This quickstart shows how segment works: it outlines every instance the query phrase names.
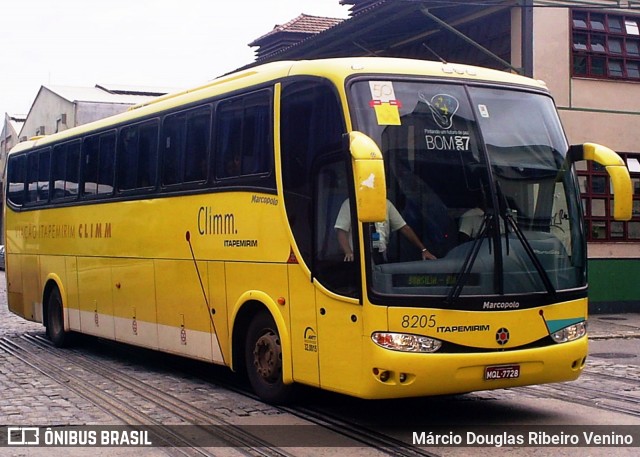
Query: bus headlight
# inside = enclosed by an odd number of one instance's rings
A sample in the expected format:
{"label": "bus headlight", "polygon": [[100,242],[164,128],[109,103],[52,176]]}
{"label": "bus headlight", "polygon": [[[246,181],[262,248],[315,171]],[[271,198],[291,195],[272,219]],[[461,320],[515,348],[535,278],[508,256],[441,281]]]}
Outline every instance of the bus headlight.
{"label": "bus headlight", "polygon": [[576,324],[571,325],[551,334],[551,336],[556,343],[563,343],[575,340],[580,338],[586,335],[587,329],[587,321],[583,321]]}
{"label": "bus headlight", "polygon": [[373,342],[383,348],[398,351],[407,352],[430,353],[438,351],[442,345],[442,341],[424,336],[409,334],[382,332],[376,332],[372,334]]}

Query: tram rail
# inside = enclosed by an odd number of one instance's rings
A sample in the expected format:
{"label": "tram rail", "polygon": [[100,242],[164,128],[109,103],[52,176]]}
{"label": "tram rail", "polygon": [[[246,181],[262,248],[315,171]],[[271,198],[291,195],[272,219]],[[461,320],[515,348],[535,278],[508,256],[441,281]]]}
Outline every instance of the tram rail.
{"label": "tram rail", "polygon": [[[539,398],[552,398],[566,402],[595,407],[606,410],[622,413],[640,418],[640,398],[637,394],[640,390],[640,379],[636,379],[593,371],[586,371],[580,383],[566,383],[550,385],[532,386],[518,388],[519,391],[525,392]],[[600,388],[589,386],[589,379],[595,380],[598,378],[606,381],[610,387],[609,391],[604,391]],[[634,391],[635,395],[624,392]]]}
{"label": "tram rail", "polygon": [[[207,410],[184,401],[177,393],[153,385],[152,381],[136,376],[137,370],[128,374],[127,361],[120,356],[123,351],[130,351],[128,346],[100,340],[98,352],[84,347],[62,350],[54,347],[39,331],[0,338],[0,348],[41,373],[63,384],[79,395],[127,425],[148,425],[160,428],[166,453],[173,456],[207,456],[215,454],[177,432],[174,424],[186,424],[201,428],[205,434],[215,430],[217,438],[239,455],[286,457],[295,455],[265,439],[253,435],[213,411]],[[623,376],[605,372],[609,366],[588,366],[581,382],[523,387],[506,391],[539,398],[554,399],[640,417],[640,398],[633,393],[640,390],[640,376]],[[347,416],[318,406],[306,407],[303,403],[294,407],[268,407],[268,414],[288,414],[354,442],[353,447],[366,447],[385,455],[416,457],[439,457],[435,453],[399,440],[366,424],[356,423]],[[260,401],[255,395],[222,376],[211,379],[209,371],[205,377],[198,369],[188,370],[187,376],[195,374],[199,381],[228,390],[259,403]],[[113,364],[101,352],[105,349],[119,348]],[[612,387],[606,391],[590,385],[590,381],[600,384],[607,382]],[[134,357],[139,357],[140,349],[130,348]],[[95,384],[95,374],[101,378],[99,389]],[[94,383],[90,382],[88,372],[93,375]]]}
{"label": "tram rail", "polygon": [[[166,421],[160,421],[151,414],[140,412],[143,408],[134,408],[129,400],[118,398],[116,391],[128,391],[141,402],[146,402],[153,408],[169,413],[182,424],[192,424],[207,433],[213,428],[227,446],[237,449],[241,455],[287,457],[294,455],[261,438],[251,435],[242,428],[212,413],[185,402],[179,398],[121,370],[117,371],[106,366],[100,355],[92,354],[82,347],[75,349],[57,349],[39,333],[26,333],[16,337],[0,337],[0,348],[11,354],[40,372],[67,386],[79,395],[95,404],[124,423],[130,425],[150,425],[160,427],[165,438],[164,445],[173,445],[178,455],[192,455],[205,456],[214,455],[175,431],[176,427],[164,425]],[[274,410],[292,415],[308,423],[322,428],[353,442],[355,447],[366,447],[381,454],[403,457],[438,457],[438,455],[368,428],[351,423],[346,419],[302,407],[274,407]],[[258,398],[250,392],[223,380],[214,380],[222,387],[259,402]],[[98,389],[76,372],[92,373],[104,379],[108,388]],[[74,369],[63,369],[64,364],[71,364]],[[108,345],[124,346],[104,341]]]}
{"label": "tram rail", "polygon": [[[80,352],[55,349],[45,338],[30,334],[25,334],[19,339],[4,337],[0,338],[0,348],[46,376],[62,383],[77,394],[94,404],[126,425],[136,426],[143,425],[152,425],[154,430],[161,430],[154,438],[162,442],[164,451],[171,455],[212,457],[217,455],[205,449],[188,437],[177,432],[175,425],[166,425],[166,421],[158,420],[153,414],[142,412],[149,409],[149,403],[155,411],[160,410],[172,416],[173,422],[195,426],[202,432],[210,434],[213,426],[217,426],[212,440],[219,442],[226,447],[233,447],[239,455],[254,457],[292,457],[291,453],[274,448],[267,442],[255,436],[250,435],[228,422],[199,410],[150,385],[105,367],[84,357]],[[107,388],[98,389],[87,377],[87,373],[97,374],[108,384]],[[138,400],[138,408],[131,404],[131,398],[122,398],[117,394],[123,390],[133,393]],[[66,369],[60,362],[70,363],[74,366]]]}

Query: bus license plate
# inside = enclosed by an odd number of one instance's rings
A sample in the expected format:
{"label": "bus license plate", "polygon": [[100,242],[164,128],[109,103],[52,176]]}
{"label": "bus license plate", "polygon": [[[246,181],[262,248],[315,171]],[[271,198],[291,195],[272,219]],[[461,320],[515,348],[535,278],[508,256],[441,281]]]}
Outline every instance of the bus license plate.
{"label": "bus license plate", "polygon": [[485,368],[485,380],[515,379],[519,377],[520,371],[520,365],[509,365],[507,366],[490,366]]}

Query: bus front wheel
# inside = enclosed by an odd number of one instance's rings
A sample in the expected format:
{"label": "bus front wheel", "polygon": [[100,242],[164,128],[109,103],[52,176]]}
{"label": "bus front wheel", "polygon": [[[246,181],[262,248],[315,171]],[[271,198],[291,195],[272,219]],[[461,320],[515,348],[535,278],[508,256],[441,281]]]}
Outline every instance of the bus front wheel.
{"label": "bus front wheel", "polygon": [[282,372],[282,350],[280,337],[275,322],[269,314],[262,312],[254,317],[248,328],[245,347],[245,361],[248,379],[255,393],[266,402],[273,403],[285,403],[291,399],[292,386],[284,384]]}
{"label": "bus front wheel", "polygon": [[64,330],[64,322],[62,298],[58,289],[54,288],[49,296],[48,303],[48,307],[46,327],[46,333],[51,342],[57,347],[64,347],[70,344],[70,334]]}

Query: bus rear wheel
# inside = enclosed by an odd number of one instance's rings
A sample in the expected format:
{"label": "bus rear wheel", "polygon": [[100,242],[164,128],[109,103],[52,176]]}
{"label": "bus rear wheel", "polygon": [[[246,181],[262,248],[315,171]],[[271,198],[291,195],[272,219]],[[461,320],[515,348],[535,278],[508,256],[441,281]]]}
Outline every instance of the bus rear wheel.
{"label": "bus rear wheel", "polygon": [[248,379],[255,393],[266,402],[281,404],[291,400],[293,386],[284,384],[282,372],[282,350],[280,337],[273,318],[268,314],[263,312],[256,315],[251,322],[248,328],[245,345],[245,363]]}
{"label": "bus rear wheel", "polygon": [[64,326],[63,305],[61,295],[58,289],[54,288],[49,296],[48,303],[48,307],[46,327],[46,333],[51,342],[57,347],[64,347],[70,345],[71,336],[69,332],[65,331]]}

